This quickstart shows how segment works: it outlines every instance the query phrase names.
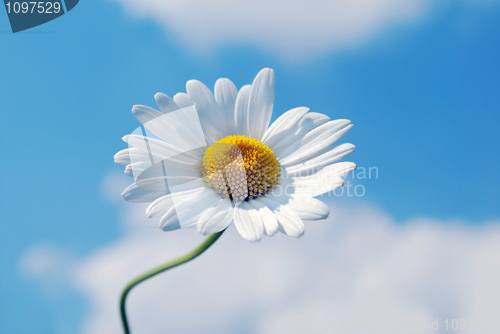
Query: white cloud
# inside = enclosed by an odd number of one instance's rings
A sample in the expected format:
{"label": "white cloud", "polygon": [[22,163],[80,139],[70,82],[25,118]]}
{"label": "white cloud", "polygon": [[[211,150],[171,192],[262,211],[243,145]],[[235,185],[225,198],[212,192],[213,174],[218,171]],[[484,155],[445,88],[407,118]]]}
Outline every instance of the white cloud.
{"label": "white cloud", "polygon": [[[400,225],[384,212],[361,203],[348,208],[332,202],[330,218],[325,221],[308,223],[304,237],[295,239],[278,235],[255,244],[245,242],[232,227],[208,252],[194,261],[153,278],[134,289],[129,297],[127,306],[133,333],[261,333],[265,334],[334,332],[333,327],[326,330],[306,330],[313,322],[326,326],[359,320],[398,325],[402,320],[427,326],[428,319],[438,320],[442,330],[446,319],[481,319],[499,320],[500,300],[500,222],[473,226],[458,223],[416,219]],[[91,311],[82,328],[82,334],[106,334],[121,333],[118,309],[118,301],[121,290],[128,281],[150,268],[189,251],[204,239],[194,231],[186,230],[166,233],[147,227],[142,218],[141,225],[127,222],[123,238],[100,249],[73,264],[72,284],[89,299]],[[128,217],[143,217],[143,207],[128,204],[124,209]],[[336,332],[369,333],[370,329],[360,328]],[[412,330],[411,333],[427,333],[427,330]],[[475,333],[474,328],[462,333]]]}
{"label": "white cloud", "polygon": [[390,26],[412,21],[426,13],[430,9],[432,1],[426,0],[311,0],[307,1],[295,0],[262,0],[244,1],[222,0],[185,0],[181,1],[171,0],[115,0],[123,4],[127,11],[137,17],[152,18],[166,28],[168,32],[177,37],[180,43],[195,51],[206,52],[221,46],[234,45],[249,45],[258,47],[290,60],[295,60],[358,45]]}
{"label": "white cloud", "polygon": [[34,246],[27,250],[20,259],[18,265],[19,272],[22,277],[36,280],[46,295],[52,298],[62,296],[66,291],[66,289],[71,288],[71,274],[75,268],[76,263],[74,257],[66,252],[63,252],[53,245],[46,243],[41,243]]}

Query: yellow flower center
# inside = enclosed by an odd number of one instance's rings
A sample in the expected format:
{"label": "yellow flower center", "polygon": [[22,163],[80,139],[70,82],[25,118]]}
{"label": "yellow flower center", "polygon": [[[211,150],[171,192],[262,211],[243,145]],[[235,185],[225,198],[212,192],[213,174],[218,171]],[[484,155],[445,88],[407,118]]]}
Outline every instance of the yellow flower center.
{"label": "yellow flower center", "polygon": [[270,189],[277,184],[280,173],[279,165],[274,153],[265,145],[258,140],[244,136],[229,136],[213,143],[204,153],[202,159],[201,171],[204,179],[207,182],[207,186],[212,187],[223,199],[229,196],[232,200],[239,201],[243,201],[262,196]]}

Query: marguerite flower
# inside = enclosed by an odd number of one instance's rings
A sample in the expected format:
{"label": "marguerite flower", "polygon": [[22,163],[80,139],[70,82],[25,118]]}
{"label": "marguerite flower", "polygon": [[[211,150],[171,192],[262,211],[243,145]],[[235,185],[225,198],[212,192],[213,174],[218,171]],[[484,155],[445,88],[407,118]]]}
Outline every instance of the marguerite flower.
{"label": "marguerite flower", "polygon": [[134,106],[132,112],[145,127],[137,133],[123,137],[130,147],[115,154],[115,162],[126,166],[125,174],[134,175],[136,182],[123,191],[123,198],[133,202],[151,202],[146,212],[147,217],[160,217],[160,227],[164,230],[174,230],[182,227],[195,226],[199,232],[206,235],[222,231],[233,222],[241,235],[249,241],[258,241],[265,235],[271,236],[279,231],[293,237],[300,237],[304,232],[304,220],[317,220],[326,218],[329,213],[328,205],[314,198],[344,185],[344,177],[357,167],[353,162],[337,162],[356,150],[353,144],[333,144],[353,127],[347,119],[332,120],[324,114],[309,112],[309,108],[301,107],[287,111],[269,127],[273,107],[275,75],[272,69],[265,68],[258,73],[252,85],[243,86],[239,91],[230,80],[223,78],[216,81],[214,94],[202,83],[195,80],[187,81],[187,93],[177,93],[173,99],[161,93],[154,95],[160,111],[144,106]]}

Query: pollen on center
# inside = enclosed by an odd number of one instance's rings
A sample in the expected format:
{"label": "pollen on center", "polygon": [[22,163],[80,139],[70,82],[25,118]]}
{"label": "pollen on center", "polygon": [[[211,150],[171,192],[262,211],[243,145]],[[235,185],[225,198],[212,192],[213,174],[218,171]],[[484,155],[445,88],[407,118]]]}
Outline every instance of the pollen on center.
{"label": "pollen on center", "polygon": [[265,145],[258,140],[244,136],[228,136],[212,144],[204,153],[202,158],[201,171],[208,187],[212,187],[222,198],[229,198],[236,201],[247,201],[262,196],[270,189],[278,183],[278,179],[280,175],[280,168],[274,153]]}

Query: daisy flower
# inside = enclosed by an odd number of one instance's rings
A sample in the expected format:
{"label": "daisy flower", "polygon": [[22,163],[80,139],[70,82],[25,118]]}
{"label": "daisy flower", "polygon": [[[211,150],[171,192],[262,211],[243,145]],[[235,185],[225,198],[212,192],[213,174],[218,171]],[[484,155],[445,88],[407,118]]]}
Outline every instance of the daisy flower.
{"label": "daisy flower", "polygon": [[122,193],[126,201],[151,203],[145,213],[149,218],[160,217],[160,227],[166,231],[195,226],[200,233],[206,235],[222,231],[233,222],[243,238],[252,242],[260,240],[264,235],[271,236],[279,231],[293,237],[300,237],[304,232],[304,220],[325,219],[329,213],[328,206],[316,197],[334,190],[344,184],[344,177],[357,167],[353,162],[337,162],[355,151],[355,146],[349,143],[333,144],[354,126],[346,119],[331,120],[328,116],[310,111],[304,106],[286,112],[270,125],[273,107],[275,75],[273,69],[265,68],[259,72],[252,84],[244,86],[238,91],[234,83],[224,77],[216,81],[213,94],[201,81],[193,80],[187,82],[186,93],[178,93],[172,98],[158,92],[155,97],[159,110],[137,104],[131,111],[144,126],[123,138],[130,146],[115,155],[115,162],[126,166],[125,173],[134,177],[135,182]]}

